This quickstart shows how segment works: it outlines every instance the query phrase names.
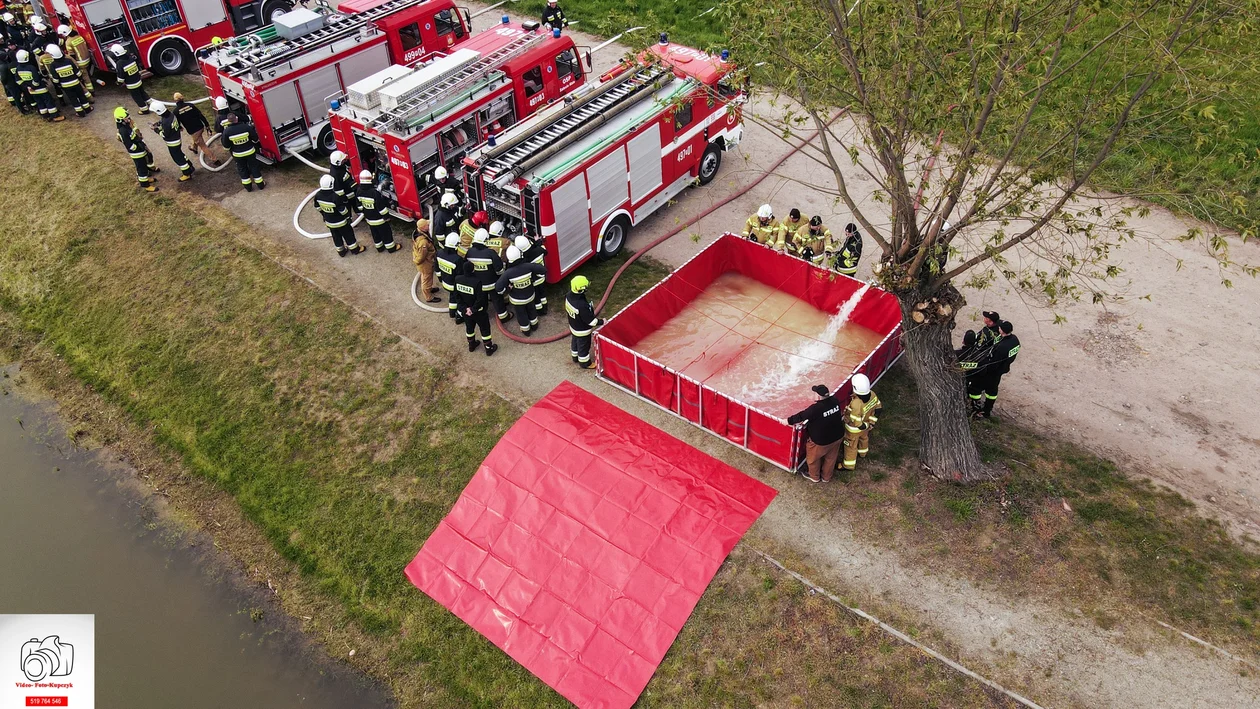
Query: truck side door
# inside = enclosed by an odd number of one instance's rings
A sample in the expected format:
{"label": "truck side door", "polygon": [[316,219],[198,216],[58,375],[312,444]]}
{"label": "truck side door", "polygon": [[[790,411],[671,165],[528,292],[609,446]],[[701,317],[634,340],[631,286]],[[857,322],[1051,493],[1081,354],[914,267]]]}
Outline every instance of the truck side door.
{"label": "truck side door", "polygon": [[556,79],[555,83],[556,89],[556,94],[548,97],[553,100],[573,90],[583,79],[583,68],[578,53],[574,47],[565,50],[555,57]]}
{"label": "truck side door", "polygon": [[461,15],[457,9],[451,7],[438,12],[433,15],[433,25],[435,29],[437,43],[433,48],[450,47],[464,38],[466,32]]}
{"label": "truck side door", "polygon": [[[547,95],[544,74],[544,64],[538,64],[521,73],[517,88],[519,92],[518,105],[519,113],[522,117],[530,115],[547,102]],[[554,76],[554,66],[552,66],[552,73]]]}

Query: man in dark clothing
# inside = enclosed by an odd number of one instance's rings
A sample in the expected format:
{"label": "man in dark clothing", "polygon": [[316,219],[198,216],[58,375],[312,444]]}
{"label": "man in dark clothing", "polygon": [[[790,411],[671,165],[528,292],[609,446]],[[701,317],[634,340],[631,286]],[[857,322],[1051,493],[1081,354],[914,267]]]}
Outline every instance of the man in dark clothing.
{"label": "man in dark clothing", "polygon": [[173,162],[181,170],[181,175],[178,179],[182,182],[190,180],[195,168],[183,151],[179,125],[173,112],[169,111],[161,101],[154,100],[151,105],[151,111],[159,117],[159,121],[155,125],[156,130],[167,147]]}
{"label": "man in dark clothing", "polygon": [[436,234],[444,235],[452,233],[458,233],[460,216],[457,209],[458,199],[453,195],[442,198],[442,205],[432,210],[432,217],[430,221],[431,230]]}
{"label": "man in dark clothing", "polygon": [[834,270],[844,275],[855,277],[862,251],[862,238],[855,223],[848,223],[845,228],[845,241],[836,254],[832,266]]}
{"label": "man in dark clothing", "polygon": [[71,59],[64,56],[59,46],[52,44],[47,47],[46,53],[52,60],[49,66],[49,70],[54,80],[59,85],[66,104],[74,110],[79,117],[83,117],[92,110],[77,67]]}
{"label": "man in dark clothing", "polygon": [[0,82],[3,86],[4,92],[10,105],[18,109],[24,114],[30,112],[23,100],[23,96],[16,77],[16,62],[9,47],[0,47]]}
{"label": "man in dark clothing", "polygon": [[140,134],[132,122],[126,109],[120,106],[115,109],[114,114],[118,137],[126,149],[135,166],[139,183],[147,192],[156,192],[158,188],[155,179],[150,175],[159,171],[152,155]]}
{"label": "man in dark clothing", "polygon": [[506,293],[508,301],[514,308],[522,334],[528,337],[538,324],[538,316],[534,306],[536,289],[535,284],[541,275],[545,280],[545,268],[524,260],[520,251],[516,245],[507,247],[508,265],[496,283],[496,291],[501,297]]}
{"label": "man in dark clothing", "polygon": [[354,195],[354,187],[350,177],[346,153],[336,149],[330,156],[330,174],[334,179],[334,191],[348,199],[352,199]]}
{"label": "man in dark clothing", "polygon": [[462,183],[456,178],[449,175],[445,167],[440,165],[432,172],[424,177],[424,191],[434,190],[434,202],[438,203],[445,194],[454,194],[457,199],[462,201],[463,197]]}
{"label": "man in dark clothing", "polygon": [[354,194],[358,207],[369,227],[373,242],[378,252],[393,252],[401,248],[394,242],[392,229],[388,222],[386,211],[386,199],[373,184],[371,171],[364,170],[359,173],[359,182]]}
{"label": "man in dark clothing", "polygon": [[489,305],[488,292],[482,288],[482,280],[472,262],[466,261],[462,265],[460,274],[455,280],[455,295],[459,311],[464,321],[469,352],[475,351],[478,343],[474,338],[474,330],[480,328],[481,342],[485,343],[485,354],[491,357],[499,347],[492,342],[491,325],[488,311]]}
{"label": "man in dark clothing", "polygon": [[16,78],[21,89],[27,93],[42,117],[47,121],[64,121],[65,117],[60,114],[43,76],[29,52],[25,50],[17,50],[16,55]]}
{"label": "man in dark clothing", "polygon": [[122,44],[114,43],[110,48],[110,52],[114,55],[117,83],[122,85],[129,91],[131,96],[139,107],[138,113],[142,115],[149,113],[150,98],[144,88],[141,75],[142,68],[137,57],[125,49]]}
{"label": "man in dark clothing", "polygon": [[438,279],[441,286],[448,294],[448,308],[449,316],[459,324],[463,324],[463,316],[459,313],[455,291],[455,281],[462,271],[464,260],[458,253],[459,237],[457,232],[451,232],[446,235],[442,248],[438,249],[436,256]]}
{"label": "man in dark clothing", "polygon": [[232,154],[242,184],[248,191],[252,191],[256,185],[260,191],[266,188],[257,155],[259,141],[256,131],[251,124],[241,122],[235,113],[228,115],[228,126],[224,129],[221,140],[223,144]]}
{"label": "man in dark clothing", "polygon": [[497,293],[496,286],[499,276],[503,271],[503,263],[499,256],[487,246],[488,234],[487,229],[478,229],[475,233],[472,243],[464,256],[465,261],[472,264],[479,279],[481,279],[482,289],[493,304],[499,320],[504,323],[512,319],[512,314],[508,312],[503,298]]}
{"label": "man in dark clothing", "polygon": [[972,380],[976,374],[981,354],[976,345],[977,339],[976,331],[968,330],[964,335],[962,347],[955,349],[956,359],[965,376],[968,388],[970,387]]}
{"label": "man in dark clothing", "polygon": [[542,24],[550,29],[562,29],[569,24],[562,9],[558,6],[558,0],[548,0],[547,6],[544,10],[542,16]]}
{"label": "man in dark clothing", "polygon": [[334,245],[339,256],[344,257],[347,253],[356,254],[364,250],[362,246],[357,244],[353,228],[350,223],[351,216],[345,198],[334,191],[334,181],[331,175],[322,175],[320,179],[320,189],[314,197],[314,202],[331,234]]}
{"label": "man in dark clothing", "polygon": [[1020,350],[1020,343],[1017,337],[1013,335],[1013,325],[1008,321],[1002,321],[999,325],[999,339],[988,351],[978,368],[977,374],[969,387],[968,394],[972,404],[974,416],[980,418],[990,418],[993,407],[998,396],[999,386],[1003,375],[1008,373]]}
{"label": "man in dark clothing", "polygon": [[545,287],[546,281],[545,248],[541,240],[535,241],[524,235],[516,236],[514,245],[521,251],[524,260],[542,267],[542,275],[537,278],[534,283],[537,295],[536,304],[536,310],[539,315],[546,315],[548,303]]}
{"label": "man in dark clothing", "polygon": [[812,482],[830,482],[837,466],[841,443],[845,433],[844,410],[840,403],[825,385],[820,384],[811,388],[820,398],[814,404],[788,418],[789,425],[806,424],[806,467],[800,473]]}
{"label": "man in dark clothing", "polygon": [[579,367],[586,369],[591,367],[591,342],[594,329],[603,324],[604,320],[596,317],[595,313],[585,294],[590,282],[586,276],[578,275],[571,280],[571,293],[566,296],[565,308],[571,335],[571,358]]}
{"label": "man in dark clothing", "polygon": [[1002,321],[999,314],[995,311],[984,311],[982,314],[984,326],[977,335],[975,346],[978,351],[982,353],[987,352],[1000,338],[999,325]]}
{"label": "man in dark clothing", "polygon": [[210,128],[210,124],[197,106],[185,100],[182,93],[176,92],[174,96],[174,114],[181,127],[190,137],[194,151],[206,156],[210,167],[216,167],[221,163],[211,155],[206,142],[206,130]]}

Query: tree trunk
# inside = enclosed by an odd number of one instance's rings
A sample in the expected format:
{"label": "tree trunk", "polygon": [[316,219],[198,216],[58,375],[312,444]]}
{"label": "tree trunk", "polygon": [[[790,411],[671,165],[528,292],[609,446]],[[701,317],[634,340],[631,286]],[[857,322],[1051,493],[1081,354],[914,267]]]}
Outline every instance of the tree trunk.
{"label": "tree trunk", "polygon": [[[938,478],[965,483],[972,483],[990,478],[990,470],[983,464],[972,437],[964,377],[957,364],[952,345],[950,326],[963,298],[949,285],[936,292],[937,303],[917,292],[898,293],[903,316],[903,342],[906,360],[917,386],[920,430],[920,460],[925,469]],[[941,314],[938,303],[945,306],[947,301],[948,313]]]}

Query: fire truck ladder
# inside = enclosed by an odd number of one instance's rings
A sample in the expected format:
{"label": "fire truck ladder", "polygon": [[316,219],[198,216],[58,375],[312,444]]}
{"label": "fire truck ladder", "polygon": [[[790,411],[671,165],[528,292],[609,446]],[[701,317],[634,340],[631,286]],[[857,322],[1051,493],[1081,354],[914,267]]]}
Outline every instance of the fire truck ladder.
{"label": "fire truck ladder", "polygon": [[[262,71],[287,61],[313,49],[353,35],[366,25],[380,18],[421,3],[426,0],[390,0],[380,5],[365,11],[347,15],[337,14],[330,16],[323,27],[294,39],[262,44],[250,43],[250,37],[260,37],[265,43],[266,35],[254,33],[230,40],[235,58],[243,65],[228,72],[234,79],[252,71],[260,79]],[[274,27],[263,28],[271,36],[275,36]]]}
{"label": "fire truck ladder", "polygon": [[500,186],[580,139],[603,124],[609,118],[637,103],[637,99],[658,89],[674,76],[671,69],[657,65],[647,65],[631,71],[601,87],[594,93],[574,103],[548,123],[487,151],[484,174]]}
{"label": "fire truck ladder", "polygon": [[518,37],[447,77],[443,78],[417,95],[388,111],[383,112],[369,122],[368,127],[373,129],[400,130],[407,128],[410,120],[434,107],[441,101],[449,100],[459,92],[473,85],[514,57],[518,56],[536,43],[546,39],[548,35],[538,32],[531,32]]}

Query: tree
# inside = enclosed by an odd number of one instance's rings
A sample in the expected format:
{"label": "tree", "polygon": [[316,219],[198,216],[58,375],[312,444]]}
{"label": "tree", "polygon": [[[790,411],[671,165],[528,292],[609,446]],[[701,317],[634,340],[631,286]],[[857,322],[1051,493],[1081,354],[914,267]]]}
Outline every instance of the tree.
{"label": "tree", "polygon": [[[831,0],[733,0],[725,8],[737,57],[781,93],[770,116],[748,109],[745,118],[768,125],[789,142],[805,141],[805,152],[834,177],[834,185],[810,185],[833,196],[878,246],[877,281],[901,302],[906,360],[918,389],[922,467],[941,478],[970,483],[990,476],[972,439],[962,374],[953,355],[951,332],[964,298],[954,281],[985,288],[1000,277],[1052,304],[1063,299],[1105,300],[1122,270],[1108,260],[1116,245],[1136,236],[1128,221],[1134,206],[1088,193],[1090,180],[1109,157],[1141,140],[1145,133],[1198,106],[1216,87],[1186,87],[1176,101],[1150,102],[1152,90],[1175,78],[1184,59],[1234,8],[1201,0],[849,0],[847,5]],[[874,187],[868,196],[860,194],[860,180]]]}

